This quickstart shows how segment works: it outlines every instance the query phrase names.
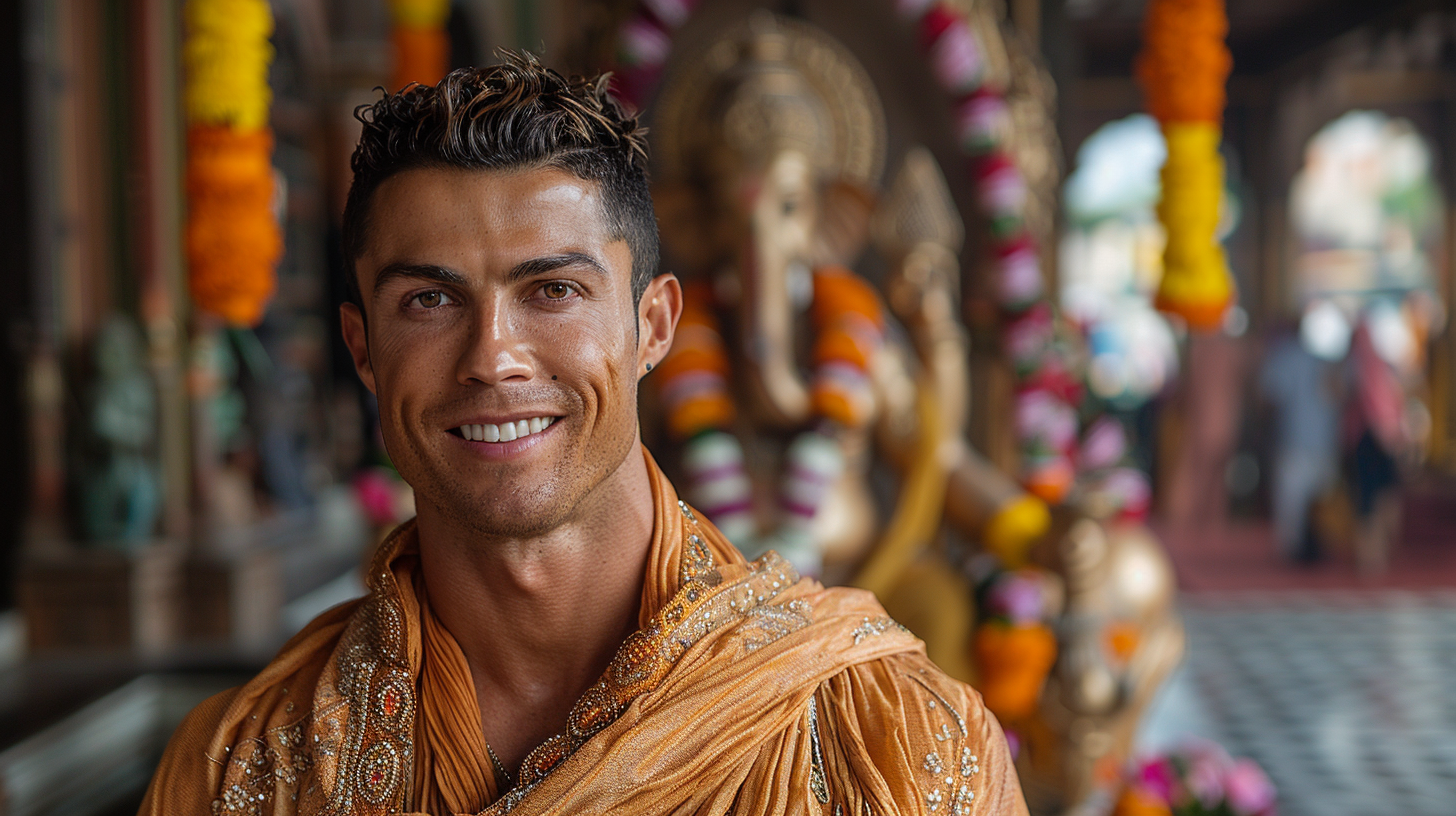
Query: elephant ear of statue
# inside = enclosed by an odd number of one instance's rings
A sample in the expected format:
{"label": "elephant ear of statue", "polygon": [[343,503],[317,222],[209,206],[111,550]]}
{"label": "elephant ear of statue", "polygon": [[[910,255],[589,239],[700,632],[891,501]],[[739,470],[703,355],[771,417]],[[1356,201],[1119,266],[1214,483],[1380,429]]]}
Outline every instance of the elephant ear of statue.
{"label": "elephant ear of statue", "polygon": [[846,180],[835,180],[826,185],[822,197],[819,224],[814,243],[815,264],[851,266],[865,248],[869,239],[870,227],[876,203],[875,195],[865,186]]}
{"label": "elephant ear of statue", "polygon": [[688,269],[707,269],[713,263],[721,245],[713,230],[716,219],[710,218],[702,195],[689,184],[681,181],[653,184],[652,195],[662,243],[673,263],[679,264]]}

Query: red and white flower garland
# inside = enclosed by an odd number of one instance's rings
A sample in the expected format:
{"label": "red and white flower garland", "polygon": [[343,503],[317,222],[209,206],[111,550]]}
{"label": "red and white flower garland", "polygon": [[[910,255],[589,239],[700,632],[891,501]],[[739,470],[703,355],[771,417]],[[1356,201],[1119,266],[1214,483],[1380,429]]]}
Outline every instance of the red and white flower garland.
{"label": "red and white flower garland", "polygon": [[[1044,284],[1039,249],[1024,220],[1029,189],[1004,140],[1012,128],[1004,89],[990,82],[985,48],[974,25],[962,12],[942,0],[892,0],[900,17],[914,27],[921,47],[940,85],[953,99],[958,141],[967,158],[979,205],[990,223],[995,276],[993,290],[1004,319],[1004,346],[1017,373],[1017,427],[1023,463],[1022,480],[1029,490],[1051,503],[1063,499],[1073,483],[1080,377],[1071,372]],[[619,30],[616,91],[639,108],[648,99],[671,52],[673,35],[689,18],[700,0],[644,0]],[[1070,420],[1072,433],[1063,432]],[[1040,421],[1053,414],[1056,421]]]}

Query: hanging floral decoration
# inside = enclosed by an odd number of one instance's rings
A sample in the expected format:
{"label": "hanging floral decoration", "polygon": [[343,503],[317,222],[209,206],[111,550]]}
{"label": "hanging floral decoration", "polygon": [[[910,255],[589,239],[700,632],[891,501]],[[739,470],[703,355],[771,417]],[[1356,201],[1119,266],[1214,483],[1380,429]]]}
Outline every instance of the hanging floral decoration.
{"label": "hanging floral decoration", "polygon": [[188,0],[185,11],[187,35],[183,56],[186,73],[184,100],[187,125],[186,189],[188,204],[185,244],[191,294],[197,307],[239,327],[259,324],[276,285],[275,268],[284,244],[274,208],[273,134],[268,126],[271,97],[267,73],[274,52],[269,40],[273,30],[272,10],[267,0]]}
{"label": "hanging floral decoration", "polygon": [[1156,298],[1157,308],[1182,316],[1194,329],[1209,330],[1220,325],[1224,314],[1235,298],[1235,286],[1216,236],[1225,167],[1218,151],[1225,100],[1225,84],[1233,62],[1224,41],[1229,28],[1223,0],[1150,0],[1144,22],[1145,45],[1136,67],[1151,113],[1161,124],[1167,144],[1167,159],[1161,172],[1162,194],[1157,210],[1167,235],[1163,275]]}
{"label": "hanging floral decoration", "polygon": [[[989,81],[986,53],[975,24],[958,9],[943,0],[894,0],[895,9],[913,29],[938,81],[953,100],[958,142],[967,158],[977,200],[992,230],[989,258],[995,296],[1004,317],[1004,340],[1018,375],[1018,414],[1029,414],[1026,422],[1017,421],[1023,484],[1042,499],[1055,503],[1066,497],[1075,476],[1076,406],[1081,397],[1080,380],[1071,361],[1072,339],[1053,314],[1046,290],[1039,249],[1024,220],[1029,188],[1007,145],[1012,119],[1003,90]],[[642,0],[634,14],[619,29],[615,89],[626,99],[640,107],[656,85],[672,48],[672,36],[689,18],[698,0]],[[1058,422],[1043,422],[1049,401],[1056,404],[1050,413],[1074,418],[1069,437]]]}
{"label": "hanging floral decoration", "polygon": [[428,85],[437,84],[449,70],[449,41],[445,26],[450,10],[449,0],[390,0],[389,5],[393,23],[392,38],[395,54],[395,66],[390,89],[396,91],[413,82]]}

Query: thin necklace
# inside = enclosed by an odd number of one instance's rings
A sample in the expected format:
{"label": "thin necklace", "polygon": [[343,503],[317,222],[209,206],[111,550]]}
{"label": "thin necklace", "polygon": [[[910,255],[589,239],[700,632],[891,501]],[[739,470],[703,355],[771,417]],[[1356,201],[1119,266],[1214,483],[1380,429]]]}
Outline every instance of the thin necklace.
{"label": "thin necklace", "polygon": [[497,778],[497,786],[502,794],[513,787],[510,775],[498,757],[488,743],[486,743],[487,752]]}

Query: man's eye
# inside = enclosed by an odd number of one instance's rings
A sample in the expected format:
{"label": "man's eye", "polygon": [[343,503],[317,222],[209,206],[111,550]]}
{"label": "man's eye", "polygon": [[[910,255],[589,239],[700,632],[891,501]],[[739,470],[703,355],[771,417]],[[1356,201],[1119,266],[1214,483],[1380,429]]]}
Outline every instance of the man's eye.
{"label": "man's eye", "polygon": [[572,287],[564,283],[558,282],[553,282],[543,285],[541,290],[543,295],[549,299],[558,300],[568,298],[573,292]]}
{"label": "man's eye", "polygon": [[433,290],[421,293],[412,298],[412,302],[425,309],[433,309],[451,302],[450,298],[445,293]]}

